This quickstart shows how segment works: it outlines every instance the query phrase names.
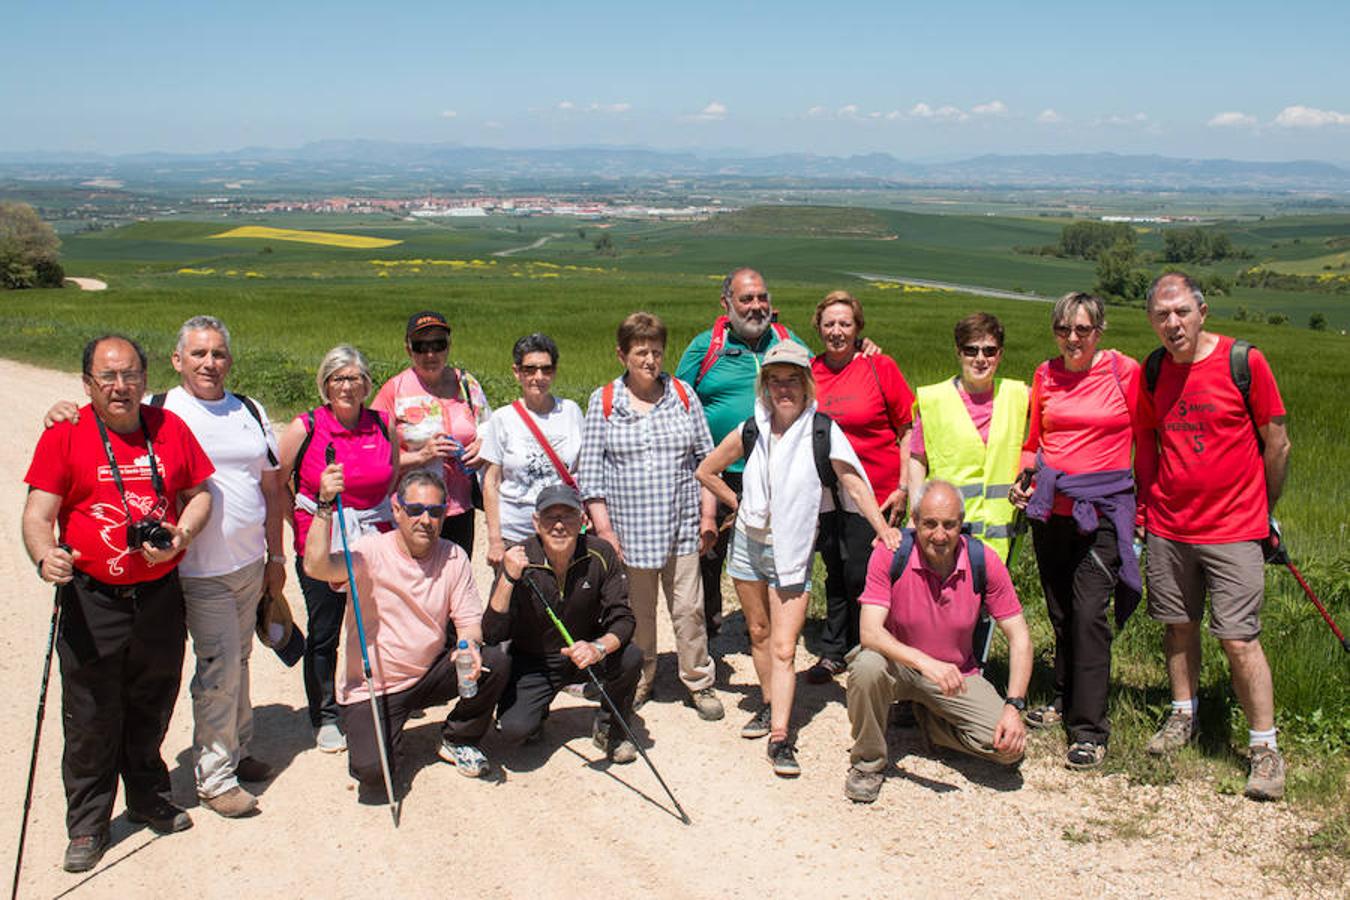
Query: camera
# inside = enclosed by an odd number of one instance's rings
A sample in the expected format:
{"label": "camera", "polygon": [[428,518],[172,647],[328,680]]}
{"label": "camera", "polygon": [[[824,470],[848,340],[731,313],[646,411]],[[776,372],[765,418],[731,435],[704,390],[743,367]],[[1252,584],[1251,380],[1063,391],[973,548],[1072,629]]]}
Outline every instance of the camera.
{"label": "camera", "polygon": [[127,541],[128,549],[134,550],[139,548],[146,543],[157,549],[169,549],[173,543],[173,533],[164,526],[161,519],[154,517],[147,517],[129,523],[127,527]]}

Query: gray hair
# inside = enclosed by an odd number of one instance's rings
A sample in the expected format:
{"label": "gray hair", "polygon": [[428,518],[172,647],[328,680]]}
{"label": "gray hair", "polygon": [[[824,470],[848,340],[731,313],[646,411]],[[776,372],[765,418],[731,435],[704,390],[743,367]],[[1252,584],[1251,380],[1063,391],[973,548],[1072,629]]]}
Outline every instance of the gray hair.
{"label": "gray hair", "polygon": [[924,498],[932,487],[940,486],[949,489],[957,499],[964,521],[965,509],[964,498],[961,493],[960,489],[950,482],[942,479],[932,479],[921,484],[910,499],[912,515],[917,521],[918,512]]}
{"label": "gray hair", "polygon": [[763,275],[753,268],[743,266],[734,269],[726,275],[722,282],[721,293],[721,299],[726,300],[732,298],[732,286],[737,277],[746,273],[750,273],[763,280]]}
{"label": "gray hair", "polygon": [[232,352],[230,332],[223,322],[213,316],[205,315],[197,315],[184,322],[178,331],[176,347],[176,352],[181,354],[186,348],[187,335],[192,332],[203,330],[213,330],[220,334],[224,340],[228,352]]}
{"label": "gray hair", "polygon": [[367,361],[360,351],[350,345],[340,344],[329,350],[322,359],[316,375],[316,382],[320,398],[327,404],[328,400],[327,383],[334,373],[341,369],[353,366],[358,368],[368,390],[373,384]]}
{"label": "gray hair", "polygon": [[1071,292],[1064,295],[1055,302],[1052,311],[1052,325],[1067,324],[1080,307],[1087,310],[1092,326],[1099,331],[1106,331],[1105,303],[1100,297],[1086,292]]}
{"label": "gray hair", "polygon": [[1157,277],[1151,285],[1147,294],[1146,308],[1151,310],[1158,292],[1168,281],[1179,281],[1184,288],[1190,293],[1198,306],[1206,305],[1203,293],[1198,283],[1187,273],[1180,271],[1169,271]]}
{"label": "gray hair", "polygon": [[402,476],[398,483],[397,494],[401,505],[408,489],[419,484],[431,486],[439,490],[443,501],[447,498],[448,494],[446,486],[442,478],[434,472],[424,469],[413,469]]}

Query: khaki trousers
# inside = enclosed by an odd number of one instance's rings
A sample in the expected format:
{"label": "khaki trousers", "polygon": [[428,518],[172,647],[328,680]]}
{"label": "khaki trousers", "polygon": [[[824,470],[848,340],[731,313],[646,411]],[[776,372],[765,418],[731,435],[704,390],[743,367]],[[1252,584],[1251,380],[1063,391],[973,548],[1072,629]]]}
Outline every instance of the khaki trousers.
{"label": "khaki trousers", "polygon": [[638,690],[639,697],[649,692],[656,670],[657,586],[664,592],[674,632],[680,679],[692,693],[714,684],[714,664],[709,654],[700,569],[699,554],[669,557],[664,567],[657,569],[625,566],[629,582],[629,599],[636,621],[634,644],[642,651],[643,661]]}
{"label": "khaki trousers", "polygon": [[852,766],[866,772],[882,772],[887,762],[886,726],[890,704],[899,701],[913,701],[916,719],[932,743],[1005,765],[1017,763],[1022,757],[995,750],[992,745],[994,730],[1003,713],[1004,700],[992,685],[979,674],[965,678],[966,692],[953,696],[945,696],[936,684],[919,673],[872,650],[860,648],[850,656],[847,689],[847,703],[853,741],[850,757]]}

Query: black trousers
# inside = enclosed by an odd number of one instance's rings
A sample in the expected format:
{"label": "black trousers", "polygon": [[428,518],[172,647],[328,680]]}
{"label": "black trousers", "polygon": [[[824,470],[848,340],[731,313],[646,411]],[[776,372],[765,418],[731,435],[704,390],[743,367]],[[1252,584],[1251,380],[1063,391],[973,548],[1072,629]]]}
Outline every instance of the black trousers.
{"label": "black trousers", "polygon": [[[511,743],[521,742],[541,724],[554,697],[565,685],[588,682],[590,678],[560,654],[552,656],[512,655],[510,683],[503,694],[498,714],[498,725],[502,738]],[[597,674],[600,681],[626,721],[631,720],[633,703],[642,664],[642,651],[630,641],[617,653],[608,656],[599,664]],[[602,702],[597,714],[601,727],[608,728],[612,723],[612,711]],[[622,737],[621,728],[609,728],[612,742]]]}
{"label": "black trousers", "polygon": [[826,569],[826,621],[821,636],[822,655],[842,665],[847,652],[859,644],[859,598],[864,588],[875,532],[862,516],[852,512],[836,510],[820,514],[817,545]]}
{"label": "black trousers", "polygon": [[449,540],[461,547],[467,555],[472,559],[475,533],[475,523],[474,510],[470,509],[462,513],[454,516],[448,516],[443,520],[440,535],[444,539]]}
{"label": "black trousers", "polygon": [[1105,517],[1091,534],[1081,535],[1072,516],[1052,516],[1047,523],[1032,522],[1032,534],[1040,576],[1055,637],[1054,669],[1055,705],[1060,709],[1069,740],[1107,743],[1110,731],[1106,706],[1110,681],[1112,630],[1108,611],[1121,564],[1115,528]]}
{"label": "black trousers", "polygon": [[[710,638],[719,632],[723,620],[722,575],[725,559],[728,553],[732,529],[728,527],[719,531],[716,543],[708,553],[700,557],[700,573],[703,590],[707,633]],[[742,490],[742,473],[723,472],[722,480],[739,496]],[[720,526],[731,512],[730,508],[719,502],[717,506],[716,519]]]}
{"label": "black trousers", "polygon": [[[445,703],[458,696],[457,674],[447,645],[420,680],[408,689],[377,697],[392,776],[397,790],[397,763],[402,744],[402,732],[412,712]],[[484,670],[478,679],[478,692],[473,698],[459,698],[442,726],[442,739],[455,744],[477,744],[490,726],[494,707],[510,678],[510,660],[497,644],[480,648]],[[349,773],[366,787],[383,789],[383,778],[370,703],[364,700],[339,707],[343,730],[347,738]]]}
{"label": "black trousers", "polygon": [[339,713],[335,690],[336,673],[338,662],[339,644],[348,595],[333,590],[327,582],[312,578],[304,572],[302,559],[297,558],[295,564],[297,575],[306,606],[308,629],[303,659],[303,679],[307,697],[310,722],[313,727],[339,722]]}
{"label": "black trousers", "polygon": [[59,588],[61,616],[57,642],[62,688],[62,713],[65,742],[61,766],[67,802],[67,827],[70,838],[100,833],[109,827],[119,775],[123,781],[128,808],[148,809],[171,796],[169,773],[160,751],[179,690],[186,635],[184,603],[176,570],[159,579],[130,586],[108,585],[82,574]]}

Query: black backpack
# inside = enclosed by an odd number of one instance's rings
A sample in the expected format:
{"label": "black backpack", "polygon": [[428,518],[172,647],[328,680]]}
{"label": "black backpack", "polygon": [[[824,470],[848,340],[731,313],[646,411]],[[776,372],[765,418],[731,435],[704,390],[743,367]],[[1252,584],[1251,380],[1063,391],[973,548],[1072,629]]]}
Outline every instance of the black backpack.
{"label": "black backpack", "polygon": [[[833,421],[828,415],[817,410],[814,414],[812,426],[812,439],[813,457],[817,473],[822,486],[830,491],[836,510],[843,510],[838,491],[838,477],[832,466],[829,453]],[[741,432],[743,449],[742,460],[747,462],[757,443],[759,435],[757,423],[753,415],[742,424]]]}
{"label": "black backpack", "polygon": [[[263,432],[268,460],[270,464],[274,466],[278,465],[278,461],[269,444],[266,443],[266,428],[259,409],[252,399],[244,395],[231,392],[231,396],[235,397],[247,410],[255,420]],[[162,408],[166,399],[166,393],[157,393],[152,395],[144,402],[153,407]]]}
{"label": "black backpack", "polygon": [[[1249,355],[1253,346],[1250,342],[1240,339],[1235,339],[1230,347],[1229,354],[1229,367],[1231,379],[1241,395],[1250,420],[1255,431],[1259,451],[1264,452],[1264,443],[1259,430],[1256,426],[1250,400],[1251,374]],[[1164,347],[1158,347],[1149,354],[1144,365],[1145,383],[1150,397],[1155,395],[1162,364],[1166,351]]]}
{"label": "black backpack", "polygon": [[[963,526],[962,533],[966,536],[968,557],[972,576],[972,586],[981,599],[980,617],[973,635],[973,649],[975,657],[982,670],[987,660],[992,636],[993,622],[985,607],[987,595],[987,573],[985,557],[985,544],[967,532],[968,526]],[[901,545],[893,556],[889,572],[889,581],[892,588],[902,575],[915,546],[915,531],[907,528],[903,530]]]}

